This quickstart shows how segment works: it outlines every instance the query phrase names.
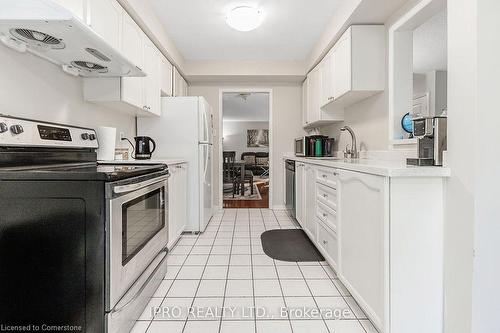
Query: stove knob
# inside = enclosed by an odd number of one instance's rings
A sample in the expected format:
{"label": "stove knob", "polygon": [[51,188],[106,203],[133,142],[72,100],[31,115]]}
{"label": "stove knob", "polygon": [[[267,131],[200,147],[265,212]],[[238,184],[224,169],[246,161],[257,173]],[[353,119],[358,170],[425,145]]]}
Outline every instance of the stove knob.
{"label": "stove knob", "polygon": [[17,135],[23,133],[24,131],[23,127],[20,125],[13,125],[10,127],[10,131],[14,134]]}
{"label": "stove knob", "polygon": [[89,138],[89,137],[88,133],[83,133],[82,132],[81,137],[83,140],[88,140]]}
{"label": "stove knob", "polygon": [[95,134],[91,134],[93,133],[89,134],[89,139],[92,141],[96,139],[96,138]]}
{"label": "stove knob", "polygon": [[0,133],[4,133],[4,132],[8,131],[8,125],[7,127],[6,123],[2,122],[0,124]]}

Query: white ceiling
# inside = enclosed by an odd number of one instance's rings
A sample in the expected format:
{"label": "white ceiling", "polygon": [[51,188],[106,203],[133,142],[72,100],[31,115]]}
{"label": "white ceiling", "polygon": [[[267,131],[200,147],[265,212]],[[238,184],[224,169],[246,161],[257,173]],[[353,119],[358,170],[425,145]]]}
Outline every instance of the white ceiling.
{"label": "white ceiling", "polygon": [[244,93],[246,97],[246,101],[239,93],[223,93],[223,121],[269,121],[269,93],[249,93],[251,94]]}
{"label": "white ceiling", "polygon": [[[227,60],[242,61],[246,60],[263,61],[300,61],[305,60],[315,43],[319,38],[341,0],[243,0],[239,1],[229,0],[149,0],[166,30],[186,60]],[[263,10],[265,17],[262,25],[252,32],[240,32],[232,29],[225,23],[225,17],[228,10],[236,6],[245,4],[256,6]]]}
{"label": "white ceiling", "polygon": [[414,73],[423,73],[435,70],[447,70],[447,14],[444,10],[430,19],[414,30],[413,35],[413,67]]}

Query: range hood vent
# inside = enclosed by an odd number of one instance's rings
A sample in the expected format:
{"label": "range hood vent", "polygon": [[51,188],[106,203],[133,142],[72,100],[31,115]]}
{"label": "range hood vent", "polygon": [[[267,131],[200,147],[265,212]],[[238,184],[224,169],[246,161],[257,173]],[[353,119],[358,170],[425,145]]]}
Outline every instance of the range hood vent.
{"label": "range hood vent", "polygon": [[7,46],[20,52],[30,52],[54,63],[62,67],[64,71],[70,74],[86,77],[136,77],[145,76],[144,72],[123,56],[120,51],[116,50],[98,35],[89,27],[64,8],[50,0],[4,0],[0,14],[0,42]]}
{"label": "range hood vent", "polygon": [[16,28],[10,30],[12,36],[19,40],[23,41],[31,46],[54,49],[62,49],[66,46],[61,40],[53,36],[44,33],[39,31],[27,29],[20,28]]}

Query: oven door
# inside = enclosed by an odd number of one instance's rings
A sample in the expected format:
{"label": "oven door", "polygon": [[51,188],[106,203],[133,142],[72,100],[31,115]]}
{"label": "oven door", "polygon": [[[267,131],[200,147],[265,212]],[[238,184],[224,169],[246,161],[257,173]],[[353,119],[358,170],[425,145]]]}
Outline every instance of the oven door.
{"label": "oven door", "polygon": [[113,308],[127,291],[166,246],[168,239],[168,187],[167,183],[168,175],[164,175],[154,178],[124,185],[113,184],[107,189],[110,196],[108,203],[108,235],[107,260],[108,258],[107,289],[108,295],[106,303],[108,312]]}

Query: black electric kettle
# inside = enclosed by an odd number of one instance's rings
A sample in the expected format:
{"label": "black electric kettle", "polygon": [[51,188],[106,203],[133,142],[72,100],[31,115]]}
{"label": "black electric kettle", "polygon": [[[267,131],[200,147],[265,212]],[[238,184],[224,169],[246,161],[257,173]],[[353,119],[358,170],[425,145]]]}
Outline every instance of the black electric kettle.
{"label": "black electric kettle", "polygon": [[[152,154],[156,148],[156,144],[154,140],[151,138],[147,136],[136,136],[138,137],[134,137],[135,143],[135,159],[139,159],[142,160],[147,159],[151,159]],[[153,146],[151,150],[150,143],[151,142]]]}

